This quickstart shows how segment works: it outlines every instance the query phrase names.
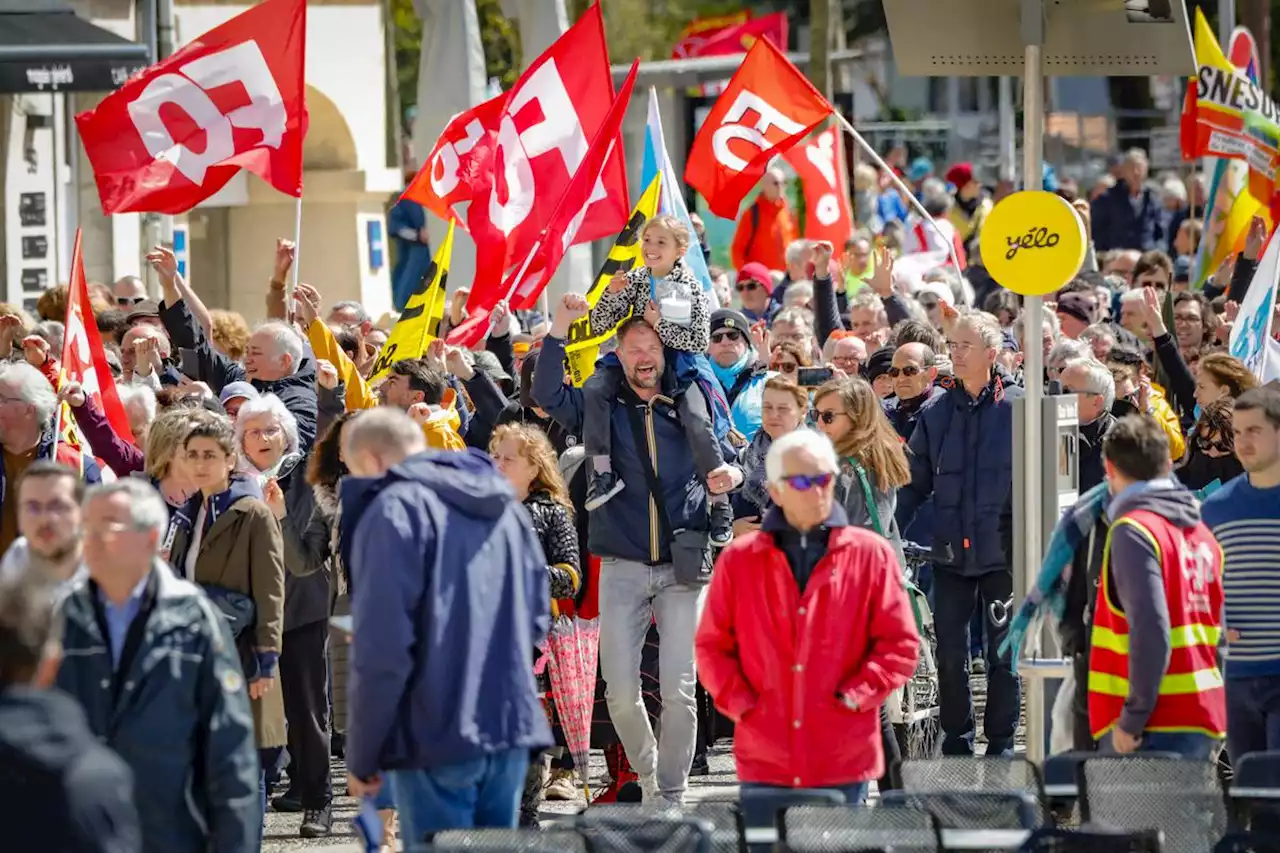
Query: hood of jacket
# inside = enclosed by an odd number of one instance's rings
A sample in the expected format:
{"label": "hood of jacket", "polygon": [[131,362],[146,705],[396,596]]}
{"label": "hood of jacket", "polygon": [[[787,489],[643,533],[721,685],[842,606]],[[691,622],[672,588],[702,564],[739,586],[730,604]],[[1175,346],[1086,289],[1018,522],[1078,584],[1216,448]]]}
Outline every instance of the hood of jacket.
{"label": "hood of jacket", "polygon": [[457,409],[457,394],[451,387],[446,389],[439,405],[433,408],[428,418],[421,426],[429,448],[441,450],[460,450],[466,446],[460,434],[461,418]]}
{"label": "hood of jacket", "polygon": [[64,692],[57,690],[40,690],[26,686],[9,686],[0,691],[0,741],[21,746],[24,753],[50,768],[63,767],[71,763],[94,742],[84,713],[79,704]]}
{"label": "hood of jacket", "polygon": [[411,483],[426,487],[447,505],[475,518],[496,519],[506,511],[507,501],[494,499],[500,497],[513,498],[514,493],[506,478],[502,476],[489,456],[476,449],[469,448],[459,451],[425,451],[409,457],[391,468],[382,477],[362,478],[349,475],[340,480],[338,495],[341,518],[339,537],[340,557],[350,566],[350,548],[361,517],[382,491],[399,483]]}
{"label": "hood of jacket", "polygon": [[313,394],[316,383],[317,373],[314,359],[304,357],[295,373],[277,380],[268,381],[260,380],[251,380],[250,384],[262,393],[273,393],[279,396],[284,392],[293,389],[301,389]]}
{"label": "hood of jacket", "polygon": [[[246,498],[262,499],[263,493],[257,476],[247,476],[237,474],[232,476],[228,489],[210,498],[204,524],[206,532],[216,521],[218,517],[230,509],[239,501]],[[190,530],[193,526],[203,500],[203,494],[198,492],[189,499],[183,508],[173,513],[173,522]]]}
{"label": "hood of jacket", "polygon": [[1157,514],[1175,526],[1184,528],[1193,526],[1201,520],[1200,504],[1192,492],[1171,477],[1147,482],[1123,491],[1112,499],[1106,514],[1114,520],[1131,511],[1142,510]]}

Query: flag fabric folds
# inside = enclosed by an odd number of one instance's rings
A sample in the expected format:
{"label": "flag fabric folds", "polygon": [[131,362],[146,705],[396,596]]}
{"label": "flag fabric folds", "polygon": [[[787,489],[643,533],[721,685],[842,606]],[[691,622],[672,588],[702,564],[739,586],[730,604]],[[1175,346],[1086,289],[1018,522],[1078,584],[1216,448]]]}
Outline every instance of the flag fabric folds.
{"label": "flag fabric folds", "polygon": [[447,302],[446,295],[449,266],[452,252],[455,224],[451,220],[447,233],[417,290],[412,294],[370,372],[369,380],[370,386],[383,377],[393,364],[399,361],[423,356],[431,342],[437,338]]}

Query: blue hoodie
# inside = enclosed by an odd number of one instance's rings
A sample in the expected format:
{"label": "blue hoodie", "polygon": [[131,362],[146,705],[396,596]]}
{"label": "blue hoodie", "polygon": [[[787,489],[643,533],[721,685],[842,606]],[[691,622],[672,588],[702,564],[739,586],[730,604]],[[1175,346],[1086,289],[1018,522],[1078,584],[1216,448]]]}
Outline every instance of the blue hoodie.
{"label": "blue hoodie", "polygon": [[360,723],[348,733],[346,759],[350,773],[365,779],[382,770],[429,770],[514,749],[541,749],[553,743],[530,663],[550,624],[550,600],[545,560],[529,516],[491,460],[477,450],[421,453],[410,457],[379,478],[345,478],[341,484],[341,551],[352,576],[353,639],[349,667],[349,714]]}

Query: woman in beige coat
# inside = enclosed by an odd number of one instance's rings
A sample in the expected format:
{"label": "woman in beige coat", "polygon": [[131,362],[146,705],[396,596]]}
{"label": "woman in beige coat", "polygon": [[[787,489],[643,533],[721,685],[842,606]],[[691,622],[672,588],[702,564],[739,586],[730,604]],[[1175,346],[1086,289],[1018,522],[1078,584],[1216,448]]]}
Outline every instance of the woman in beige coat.
{"label": "woman in beige coat", "polygon": [[182,509],[174,511],[165,542],[166,556],[175,573],[202,586],[229,619],[241,659],[253,711],[258,749],[275,755],[286,742],[285,718],[275,670],[281,649],[285,572],[281,527],[264,501],[256,480],[233,476],[237,461],[233,428],[228,418],[201,410],[191,413],[192,427],[183,444],[186,467],[198,491]]}

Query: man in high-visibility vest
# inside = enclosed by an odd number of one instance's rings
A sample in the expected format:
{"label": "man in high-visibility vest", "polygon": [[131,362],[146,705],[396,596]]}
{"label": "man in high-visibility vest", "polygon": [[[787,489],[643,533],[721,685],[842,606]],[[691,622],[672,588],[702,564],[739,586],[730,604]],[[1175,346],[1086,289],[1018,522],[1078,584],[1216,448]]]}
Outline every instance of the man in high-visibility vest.
{"label": "man in high-visibility vest", "polygon": [[1104,440],[1104,466],[1112,497],[1106,514],[1111,520],[1093,617],[1088,685],[1090,727],[1102,750],[1125,754],[1137,751],[1173,752],[1188,758],[1208,759],[1215,755],[1226,731],[1225,692],[1216,657],[1223,600],[1221,548],[1201,518],[1198,501],[1170,475],[1169,443],[1160,425],[1147,415],[1131,415],[1117,421]]}

